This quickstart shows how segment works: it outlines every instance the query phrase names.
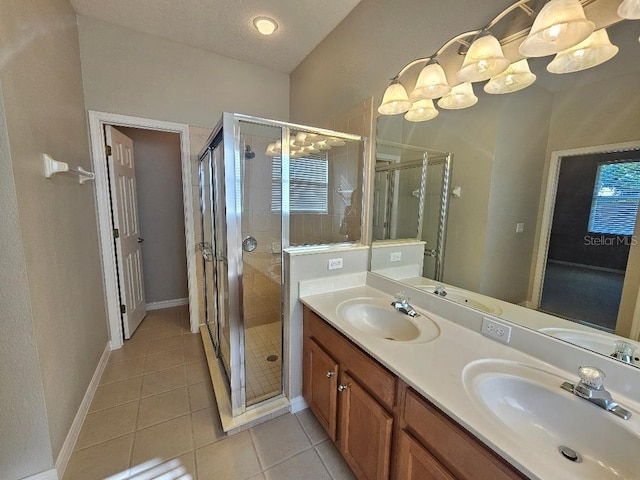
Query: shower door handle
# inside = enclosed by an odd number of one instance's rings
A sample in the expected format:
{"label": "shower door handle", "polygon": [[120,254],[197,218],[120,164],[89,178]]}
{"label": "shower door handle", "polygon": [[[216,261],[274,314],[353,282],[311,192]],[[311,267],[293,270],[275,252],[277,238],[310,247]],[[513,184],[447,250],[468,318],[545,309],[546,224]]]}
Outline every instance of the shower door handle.
{"label": "shower door handle", "polygon": [[438,253],[437,249],[426,249],[425,247],[425,251],[424,255],[426,256],[433,257],[437,257]]}

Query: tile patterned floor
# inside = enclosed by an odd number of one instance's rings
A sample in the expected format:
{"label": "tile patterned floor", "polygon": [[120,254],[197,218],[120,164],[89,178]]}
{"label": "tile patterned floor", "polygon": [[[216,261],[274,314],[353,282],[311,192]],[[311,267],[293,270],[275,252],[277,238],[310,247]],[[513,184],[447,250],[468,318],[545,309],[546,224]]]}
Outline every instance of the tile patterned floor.
{"label": "tile patterned floor", "polygon": [[354,478],[348,467],[309,410],[293,415],[288,414],[233,436],[226,436],[221,430],[200,336],[189,333],[186,306],[150,312],[134,335],[122,349],[112,352],[67,468],[62,480],[187,479],[204,480],[341,480]]}
{"label": "tile patterned floor", "polygon": [[[281,383],[282,365],[281,359],[282,353],[282,340],[281,321],[249,328],[245,333],[246,392],[247,404],[251,405],[281,393],[282,389]],[[268,361],[268,357],[274,355],[278,358],[274,361]]]}

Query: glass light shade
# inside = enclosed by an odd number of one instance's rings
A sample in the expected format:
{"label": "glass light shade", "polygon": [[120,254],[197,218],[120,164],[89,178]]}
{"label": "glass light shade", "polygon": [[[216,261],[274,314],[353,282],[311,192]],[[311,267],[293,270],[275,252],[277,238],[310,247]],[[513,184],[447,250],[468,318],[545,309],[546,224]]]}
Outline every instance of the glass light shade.
{"label": "glass light shade", "polygon": [[618,52],[618,47],[612,44],[609,39],[606,29],[601,29],[596,31],[585,40],[574,47],[558,53],[552,62],[547,66],[547,70],[552,73],[560,74],[576,72],[597,66],[613,58]]}
{"label": "glass light shade", "polygon": [[626,19],[635,20],[640,19],[640,0],[624,0],[620,5],[617,12],[619,16]]}
{"label": "glass light shade", "polygon": [[527,59],[523,59],[510,65],[504,72],[493,78],[484,86],[484,92],[491,94],[503,94],[515,92],[523,89],[534,83],[537,77],[530,70]]}
{"label": "glass light shade", "polygon": [[593,32],[595,27],[594,23],[587,19],[582,6],[579,0],[550,0],[542,9],[536,18],[529,34],[519,47],[520,53],[527,57],[540,57],[557,53],[573,46],[584,40]]}
{"label": "glass light shade", "polygon": [[410,101],[415,102],[425,99],[432,99],[441,97],[446,94],[452,89],[449,85],[443,68],[437,63],[433,63],[425,66],[421,71],[419,75],[414,89],[409,96]]}
{"label": "glass light shade", "polygon": [[307,141],[307,133],[305,132],[298,132],[295,137],[295,142],[294,140],[295,145],[300,146],[300,147],[307,146],[311,144],[311,142]]}
{"label": "glass light shade", "polygon": [[275,143],[270,143],[267,148],[265,154],[268,156],[275,156],[279,153],[276,151],[276,147]]}
{"label": "glass light shade", "polygon": [[313,146],[308,146],[306,147],[305,147],[301,150],[305,153],[320,153],[320,150],[317,148]]}
{"label": "glass light shade", "polygon": [[331,149],[331,145],[329,144],[327,139],[325,139],[315,143],[314,146],[320,150],[329,150]]}
{"label": "glass light shade", "polygon": [[427,121],[432,119],[438,116],[439,112],[435,107],[432,99],[423,99],[414,103],[412,107],[404,116],[405,119],[412,122],[418,122]]}
{"label": "glass light shade", "polygon": [[307,133],[306,136],[306,141],[310,143],[308,144],[311,145],[317,142],[321,141],[325,139],[325,137],[318,134],[312,133]]}
{"label": "glass light shade", "polygon": [[347,143],[343,139],[335,137],[328,137],[326,141],[329,145],[333,147],[343,146]]}
{"label": "glass light shade", "polygon": [[397,81],[394,81],[386,90],[384,94],[382,103],[378,108],[378,112],[383,115],[393,115],[407,112],[411,108],[412,104],[409,100],[404,86]]}
{"label": "glass light shade", "polygon": [[462,82],[478,82],[487,80],[501,73],[508,68],[510,62],[505,58],[499,42],[493,35],[487,34],[476,39],[469,48],[464,60],[463,64],[457,74],[458,80]]}
{"label": "glass light shade", "polygon": [[476,104],[478,100],[473,91],[472,83],[466,82],[453,87],[451,91],[437,102],[437,105],[442,108],[456,110],[470,107]]}

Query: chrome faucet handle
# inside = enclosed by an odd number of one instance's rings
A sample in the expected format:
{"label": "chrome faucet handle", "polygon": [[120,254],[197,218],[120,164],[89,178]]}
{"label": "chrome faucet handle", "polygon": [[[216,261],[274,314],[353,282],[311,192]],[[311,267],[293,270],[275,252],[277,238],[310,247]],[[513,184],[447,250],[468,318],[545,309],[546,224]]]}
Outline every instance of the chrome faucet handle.
{"label": "chrome faucet handle", "polygon": [[578,374],[580,378],[580,383],[592,389],[596,390],[600,390],[604,388],[604,380],[606,376],[604,372],[597,367],[589,366],[583,366],[578,369]]}
{"label": "chrome faucet handle", "polygon": [[398,291],[394,296],[395,300],[400,303],[404,303],[403,304],[407,303],[410,298],[406,297],[406,295],[404,291]]}
{"label": "chrome faucet handle", "polygon": [[619,340],[614,343],[614,352],[610,355],[617,359],[627,363],[633,363],[636,347],[629,342],[623,340]]}

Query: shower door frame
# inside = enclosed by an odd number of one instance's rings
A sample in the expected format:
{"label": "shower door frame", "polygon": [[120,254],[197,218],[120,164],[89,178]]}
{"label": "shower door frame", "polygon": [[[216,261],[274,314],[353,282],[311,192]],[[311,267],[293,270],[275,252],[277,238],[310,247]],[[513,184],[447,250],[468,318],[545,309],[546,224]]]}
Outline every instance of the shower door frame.
{"label": "shower door frame", "polygon": [[[290,150],[289,139],[293,130],[335,137],[350,141],[364,141],[361,136],[324,129],[239,114],[224,112],[220,123],[216,127],[201,154],[210,149],[214,139],[222,132],[223,154],[223,171],[225,187],[226,253],[229,301],[228,306],[230,369],[228,375],[232,416],[236,417],[260,405],[262,402],[246,407],[244,338],[243,262],[242,237],[242,185],[241,170],[244,153],[240,148],[241,142],[241,122],[281,128],[281,154],[281,247],[283,251],[290,247]],[[282,397],[286,381],[284,373],[289,368],[289,355],[284,341],[285,323],[285,303],[288,297],[285,286],[285,265],[284,260],[281,265],[281,302],[283,306],[281,315],[282,325],[282,356],[281,393],[272,398]]]}

